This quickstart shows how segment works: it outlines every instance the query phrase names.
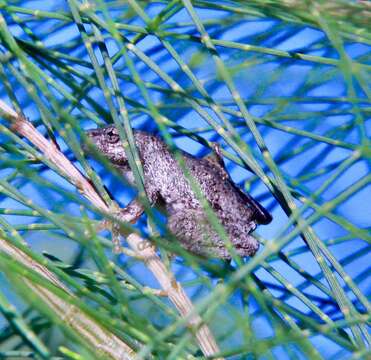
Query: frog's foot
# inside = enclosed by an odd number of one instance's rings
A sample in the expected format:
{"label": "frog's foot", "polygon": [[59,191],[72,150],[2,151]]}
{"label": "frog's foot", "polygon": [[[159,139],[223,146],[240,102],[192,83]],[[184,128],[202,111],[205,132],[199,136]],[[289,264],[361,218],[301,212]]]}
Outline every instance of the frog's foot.
{"label": "frog's foot", "polygon": [[[125,208],[121,209],[116,206],[112,210],[113,216],[119,220],[119,221],[132,223],[132,224],[136,223],[144,211],[143,206],[139,203],[138,199],[133,199]],[[97,232],[105,230],[109,230],[112,235],[113,248],[113,252],[117,254],[122,252],[120,240],[120,237],[123,233],[118,222],[106,219],[99,224],[97,228]]]}
{"label": "frog's foot", "polygon": [[113,251],[116,255],[117,254],[121,252],[120,233],[120,228],[119,224],[110,220],[105,219],[99,222],[96,228],[97,233],[107,230],[112,234]]}
{"label": "frog's foot", "polygon": [[144,212],[144,208],[137,198],[135,198],[124,208],[123,209],[119,209],[116,214],[119,219],[120,220],[124,222],[128,222],[132,224],[136,223]]}

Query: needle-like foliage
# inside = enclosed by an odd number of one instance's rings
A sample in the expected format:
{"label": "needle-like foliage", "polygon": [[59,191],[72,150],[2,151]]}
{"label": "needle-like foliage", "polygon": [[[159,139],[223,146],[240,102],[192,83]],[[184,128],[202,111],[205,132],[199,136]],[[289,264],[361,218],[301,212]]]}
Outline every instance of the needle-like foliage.
{"label": "needle-like foliage", "polygon": [[[162,1],[105,1],[57,0],[44,2],[0,0],[0,293],[0,358],[130,359],[134,358],[177,359],[209,357],[235,359],[326,359],[367,358],[370,347],[369,261],[370,253],[370,124],[370,33],[371,7],[368,1],[235,1],[182,0]],[[259,252],[248,260],[234,256],[231,264],[187,254],[165,230],[166,217],[146,204],[143,171],[133,137],[133,127],[160,134],[175,154],[178,147],[199,157],[207,155],[214,141],[220,143],[226,166],[234,181],[268,208],[274,217],[271,225],[259,227],[255,234],[261,244]],[[117,126],[138,188],[132,189],[114,167],[96,153],[93,161],[83,150],[88,141],[84,130],[112,123]],[[137,225],[121,223],[121,232],[139,241],[139,253],[154,244],[163,262],[139,256],[123,239],[124,252],[120,256],[112,252],[113,231],[98,232],[99,220],[115,221],[114,212],[138,194],[148,209]],[[223,231],[195,183],[190,177],[193,188],[222,238]],[[35,128],[20,128],[29,121]]]}

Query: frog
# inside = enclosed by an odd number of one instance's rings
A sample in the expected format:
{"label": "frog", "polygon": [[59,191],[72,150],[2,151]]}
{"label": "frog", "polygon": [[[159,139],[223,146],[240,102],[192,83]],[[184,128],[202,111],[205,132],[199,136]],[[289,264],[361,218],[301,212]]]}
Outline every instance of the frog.
{"label": "frog", "polygon": [[[201,202],[193,190],[190,182],[172,151],[160,136],[141,130],[133,129],[133,136],[143,170],[143,184],[148,199],[151,206],[163,206],[167,215],[167,227],[174,236],[186,250],[202,257],[229,260],[233,257],[225,241],[212,224]],[[202,194],[215,214],[218,221],[224,228],[227,236],[236,253],[241,257],[254,256],[259,248],[259,243],[252,233],[258,225],[266,225],[272,221],[272,216],[260,203],[234,183],[225,166],[220,145],[212,142],[212,149],[209,155],[204,157],[196,157],[182,150],[177,151],[190,176],[196,181]],[[129,183],[135,186],[135,178],[129,164],[128,158],[117,129],[113,124],[105,127],[88,130],[86,134],[98,151],[102,154],[119,170]],[[144,212],[144,207],[137,196],[121,212],[133,222],[137,221]]]}

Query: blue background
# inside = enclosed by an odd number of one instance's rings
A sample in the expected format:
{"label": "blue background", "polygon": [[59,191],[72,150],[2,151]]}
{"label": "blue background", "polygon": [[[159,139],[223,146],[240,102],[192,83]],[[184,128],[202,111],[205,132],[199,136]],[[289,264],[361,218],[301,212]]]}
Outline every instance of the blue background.
{"label": "blue background", "polygon": [[[353,120],[351,105],[345,101],[332,102],[325,99],[347,96],[347,88],[341,73],[336,68],[334,75],[325,78],[335,67],[292,59],[282,58],[218,47],[221,56],[230,69],[244,62],[247,68],[235,74],[234,81],[243,98],[249,99],[248,108],[252,115],[261,118],[270,116],[286,125],[320,134]],[[235,41],[283,50],[335,58],[339,57],[326,38],[325,33],[313,28],[293,24],[281,27],[282,22],[267,18],[242,21],[231,27],[208,26],[207,29],[212,38]],[[280,170],[288,177],[294,179],[306,172],[337,163],[351,154],[347,149],[333,147],[319,142],[307,151],[280,163]],[[225,86],[216,76],[215,64],[206,51],[200,55],[200,46],[187,41],[171,41],[186,63],[196,63],[195,72],[199,79],[204,79],[206,88],[215,100],[230,101],[230,95]],[[228,306],[221,307],[210,324],[217,335],[231,334],[220,342],[222,349],[230,349],[243,343],[242,331],[233,331],[234,321],[230,306],[241,312],[242,304],[238,290],[228,301]],[[45,46],[68,52],[90,62],[83,44],[69,48],[68,41],[80,36],[75,26],[63,27],[58,31],[48,33],[45,28],[52,28],[55,21],[49,20],[44,27],[33,26],[33,31],[43,39]],[[267,241],[274,241],[279,231],[287,221],[287,217],[276,201],[261,182],[254,181],[249,192],[273,213],[273,222],[267,226],[260,226],[256,232]],[[364,188],[338,207],[334,212],[356,226],[362,228],[370,227],[370,187]],[[184,87],[191,86],[190,82],[154,36],[148,36],[137,45],[160,66],[163,70]],[[362,255],[345,266],[345,270],[353,278],[366,273],[369,266],[369,257],[364,250],[368,245],[362,240],[356,238],[330,247],[332,253],[339,261],[360,251]],[[34,250],[48,252],[68,261],[76,249],[76,244],[58,238],[51,232],[40,233],[32,232],[23,234]],[[208,125],[196,113],[188,108],[177,107],[177,102],[158,92],[151,92],[152,99],[163,104],[160,112],[187,129],[202,127]],[[271,153],[275,159],[311,140],[265,126],[258,126]],[[338,178],[322,196],[318,203],[326,202],[341,193],[349,186],[369,172],[369,164],[361,159]],[[56,210],[61,199],[58,194],[29,183],[18,187],[21,191],[42,206]],[[93,162],[110,191],[123,206],[136,194],[108,173],[97,162]],[[336,238],[346,234],[345,229],[323,217],[313,226],[320,239]],[[122,256],[122,266],[142,282],[149,286],[157,287],[157,282],[139,262],[133,263]],[[322,336],[316,336],[311,339],[324,358],[345,356],[340,347]],[[205,156],[209,151],[199,143],[171,131],[178,147],[196,156]],[[250,187],[251,172],[225,160],[228,170],[235,182],[246,189]],[[189,267],[185,266],[181,257],[174,260],[173,270],[179,282],[190,281],[199,277]],[[281,261],[271,263],[276,270],[295,286],[303,281],[300,275]],[[136,306],[160,326],[169,320],[152,305],[140,300]],[[371,49],[364,44],[347,43],[345,48],[348,55],[361,63]],[[293,257],[306,270],[315,276],[320,270],[310,251]],[[157,133],[156,124],[145,114],[132,114],[133,127]],[[25,113],[31,120],[38,119],[38,112],[22,89],[18,88],[16,94],[22,105]],[[258,316],[253,323],[254,330],[260,338],[273,336],[270,324],[264,316]],[[164,82],[154,73],[132,56],[143,79],[165,87]],[[265,270],[260,268],[254,273],[270,287],[273,294],[280,297],[283,293],[274,287],[281,285]],[[124,95],[142,102],[138,88],[122,81],[120,85]],[[332,172],[301,183],[307,187],[308,194],[316,190]],[[237,128],[243,138],[254,150],[258,161],[263,163],[251,135],[243,125]],[[198,285],[185,288],[194,301],[211,291],[204,286]],[[52,2],[30,2],[28,6],[34,9],[53,9],[63,7],[60,1]],[[44,170],[42,176],[72,191],[72,186],[49,170]],[[226,12],[198,9],[198,14],[205,20],[228,16]],[[350,131],[338,134],[346,142],[357,144],[359,140],[356,126]],[[282,110],[272,114],[280,100],[290,96],[303,97],[304,101],[290,102]],[[233,152],[212,130],[201,134],[207,139],[220,142],[226,150]],[[59,210],[78,216],[79,212],[77,204],[63,204]],[[22,208],[15,201],[0,197],[0,208]],[[286,303],[308,314],[308,308],[292,296]],[[171,18],[171,22],[190,22],[187,12],[183,10]],[[106,108],[105,100],[98,89],[89,91],[89,95]],[[358,286],[365,294],[369,293],[371,283],[369,277],[365,276]],[[341,317],[341,313],[330,305],[322,308],[335,320]],[[305,293],[319,296],[325,305],[325,296],[317,289],[311,285]],[[312,87],[306,87],[305,81],[312,73],[316,66],[317,78]],[[16,24],[9,27],[14,35],[27,39],[22,29]],[[35,221],[22,217],[8,216],[8,220],[15,224]],[[295,249],[304,245],[302,239],[298,238],[283,249]],[[273,353],[277,358],[284,359],[288,356],[282,347],[276,347]],[[175,31],[198,35],[193,27],[180,27]],[[93,128],[97,125],[81,117],[81,124],[84,129]],[[152,6],[147,10],[151,19],[157,14],[161,6]],[[109,39],[107,43],[110,54],[114,54],[119,48]],[[358,97],[365,99],[362,108],[370,105],[361,89],[357,87]],[[125,65],[121,60],[115,65],[126,75]],[[313,112],[306,120],[300,120],[300,114]],[[57,138],[63,150],[71,155],[61,139]],[[21,302],[9,292],[10,299],[21,306]],[[259,306],[253,301],[251,311],[259,311]],[[141,20],[131,19],[130,24],[142,24]],[[2,169],[0,175],[5,176],[10,170]],[[363,112],[366,121],[369,114],[369,108]],[[146,226],[143,218],[138,226]],[[10,141],[2,135],[1,142]],[[284,121],[284,116],[290,116],[291,120]],[[261,61],[264,56],[270,60]],[[202,56],[198,64],[197,56]]]}

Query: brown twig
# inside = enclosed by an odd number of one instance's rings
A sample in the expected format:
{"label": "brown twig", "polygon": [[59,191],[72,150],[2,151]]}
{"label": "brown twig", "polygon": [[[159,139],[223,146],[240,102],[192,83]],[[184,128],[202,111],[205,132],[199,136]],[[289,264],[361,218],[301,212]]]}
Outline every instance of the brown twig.
{"label": "brown twig", "polygon": [[[41,297],[46,304],[53,310],[64,323],[75,330],[84,338],[88,341],[97,354],[104,354],[113,359],[121,360],[125,359],[130,360],[135,358],[135,354],[132,349],[116,336],[100,326],[91,318],[74,305],[57,296],[55,293],[39,284],[35,284],[30,280],[24,280],[27,285],[36,295]],[[24,266],[38,273],[54,285],[63,290],[70,295],[73,296],[69,289],[51,272],[45,267],[36,262],[24,252],[4,239],[0,237],[0,251],[8,254],[10,258],[20,263]]]}
{"label": "brown twig", "polygon": [[[168,271],[155,251],[154,247],[145,247],[141,246],[144,240],[138,235],[133,233],[126,237],[129,245],[138,255],[152,272],[167,295],[182,316],[188,319],[187,324],[194,332],[200,348],[205,356],[212,356],[219,352],[218,346],[210,330],[197,313],[191,301],[180,284],[175,279],[172,273]],[[54,144],[45,139],[29,121],[0,101],[0,114],[2,115],[12,123],[12,128],[21,135],[25,137],[39,149],[49,161],[53,163],[65,177],[69,181],[76,186],[83,196],[84,196],[97,208],[105,213],[110,213],[109,207],[84,175],[78,170],[74,166],[57,148]]]}

